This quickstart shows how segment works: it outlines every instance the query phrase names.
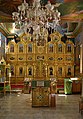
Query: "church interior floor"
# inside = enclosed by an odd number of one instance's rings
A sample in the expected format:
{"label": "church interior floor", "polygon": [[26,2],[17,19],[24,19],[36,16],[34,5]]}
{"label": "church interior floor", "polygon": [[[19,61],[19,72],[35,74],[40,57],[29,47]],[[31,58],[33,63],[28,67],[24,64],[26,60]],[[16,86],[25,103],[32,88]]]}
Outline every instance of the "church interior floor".
{"label": "church interior floor", "polygon": [[25,94],[17,93],[13,93],[11,94],[7,94],[4,96],[0,95],[0,119],[83,119],[83,114],[79,113],[79,105],[80,95],[74,94],[76,95],[70,95],[56,94],[56,107],[36,107],[38,108],[32,107],[31,98],[31,94]]}

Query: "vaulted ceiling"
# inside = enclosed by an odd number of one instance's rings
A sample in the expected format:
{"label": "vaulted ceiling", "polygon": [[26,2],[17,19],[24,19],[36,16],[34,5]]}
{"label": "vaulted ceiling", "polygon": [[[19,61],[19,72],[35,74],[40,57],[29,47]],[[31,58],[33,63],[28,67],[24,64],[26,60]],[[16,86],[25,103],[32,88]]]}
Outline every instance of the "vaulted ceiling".
{"label": "vaulted ceiling", "polygon": [[[0,0],[0,22],[12,22],[12,12],[18,11],[17,10],[18,5],[23,4],[21,3],[25,0]],[[61,13],[61,17],[62,16],[69,14],[74,13],[78,11],[83,10],[83,1],[82,3],[81,0],[79,0],[80,1],[81,2],[68,2],[66,1],[70,1],[71,0],[64,0],[65,1],[67,2],[64,3],[61,4],[59,8],[58,8]],[[57,1],[59,1],[59,2],[63,0],[61,0],[50,0],[53,4]],[[26,3],[27,1],[30,5],[31,4],[33,0],[26,0]],[[47,0],[41,0],[46,3]],[[76,0],[73,1],[78,1]]]}
{"label": "vaulted ceiling", "polygon": [[[74,1],[78,1],[76,2],[67,2],[72,0],[51,0],[50,0],[53,4],[58,1],[59,2],[61,2],[61,4],[58,9],[60,11],[61,15],[61,21],[64,22],[79,22],[79,21],[83,22],[83,1],[81,0],[73,0]],[[10,30],[13,26],[12,25],[13,20],[12,19],[12,12],[18,11],[17,10],[18,5],[23,4],[21,3],[25,0],[0,0],[0,23],[4,23],[6,28],[7,28],[7,32],[5,28],[5,30],[8,35],[8,32],[10,32]],[[30,5],[31,4],[33,0],[26,0],[26,3],[27,1]],[[4,30],[3,29],[4,26],[0,24],[0,29]],[[41,0],[46,3],[48,1],[46,0]],[[65,1],[64,3],[62,2]]]}

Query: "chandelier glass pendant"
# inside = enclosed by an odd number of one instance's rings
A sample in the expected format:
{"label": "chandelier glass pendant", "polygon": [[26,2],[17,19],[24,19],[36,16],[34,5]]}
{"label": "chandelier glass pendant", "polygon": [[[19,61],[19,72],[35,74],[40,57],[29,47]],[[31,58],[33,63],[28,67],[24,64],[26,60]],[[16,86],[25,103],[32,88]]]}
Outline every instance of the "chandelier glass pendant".
{"label": "chandelier glass pendant", "polygon": [[54,5],[51,4],[49,0],[48,3],[46,5],[42,5],[41,2],[41,0],[34,0],[32,4],[33,5],[29,5],[26,1],[27,0],[23,0],[25,1],[21,4],[23,5],[18,6],[18,12],[14,12],[12,13],[12,17],[15,22],[15,28],[23,29],[26,34],[27,32],[27,28],[30,32],[31,27],[33,31],[33,35],[35,35],[38,40],[38,36],[40,36],[44,37],[44,34],[40,34],[42,33],[40,31],[42,27],[43,31],[44,33],[44,29],[50,29],[50,28],[54,30],[54,32],[57,28],[58,25],[59,27],[60,17],[60,11],[59,13],[57,8],[59,5],[58,3]]}

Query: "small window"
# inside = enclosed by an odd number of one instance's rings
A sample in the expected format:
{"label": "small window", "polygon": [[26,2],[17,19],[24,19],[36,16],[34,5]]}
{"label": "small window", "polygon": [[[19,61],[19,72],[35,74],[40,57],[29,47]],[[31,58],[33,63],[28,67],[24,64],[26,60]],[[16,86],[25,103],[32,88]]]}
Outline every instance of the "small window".
{"label": "small window", "polygon": [[62,44],[59,44],[58,47],[58,52],[62,52]]}
{"label": "small window", "polygon": [[14,44],[10,44],[10,52],[14,52]]}
{"label": "small window", "polygon": [[28,44],[28,52],[32,52],[32,44]]}
{"label": "small window", "polygon": [[67,44],[67,52],[71,52],[71,44]]}
{"label": "small window", "polygon": [[53,44],[49,44],[49,52],[53,52]]}
{"label": "small window", "polygon": [[19,52],[23,52],[23,44],[19,44]]}

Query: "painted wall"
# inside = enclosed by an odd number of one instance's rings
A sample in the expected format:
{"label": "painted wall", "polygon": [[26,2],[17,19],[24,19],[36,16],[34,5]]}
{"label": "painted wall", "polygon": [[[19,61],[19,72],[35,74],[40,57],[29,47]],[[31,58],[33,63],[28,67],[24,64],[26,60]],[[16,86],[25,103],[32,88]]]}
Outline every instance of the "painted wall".
{"label": "painted wall", "polygon": [[75,55],[76,53],[75,59],[76,69],[76,73],[83,73],[83,24],[82,26],[82,30],[81,31],[77,36],[75,42],[76,40],[76,52]]}
{"label": "painted wall", "polygon": [[6,44],[6,38],[0,31],[0,61],[3,55],[4,58],[5,56],[5,50],[6,46],[5,48]]}

